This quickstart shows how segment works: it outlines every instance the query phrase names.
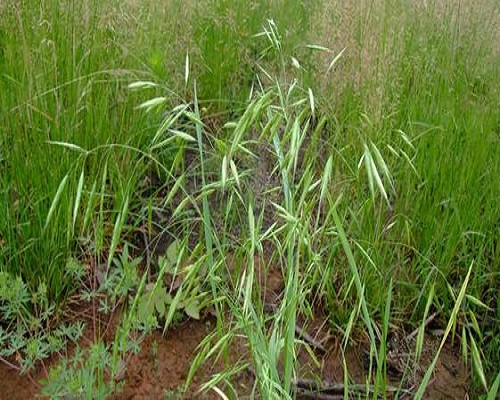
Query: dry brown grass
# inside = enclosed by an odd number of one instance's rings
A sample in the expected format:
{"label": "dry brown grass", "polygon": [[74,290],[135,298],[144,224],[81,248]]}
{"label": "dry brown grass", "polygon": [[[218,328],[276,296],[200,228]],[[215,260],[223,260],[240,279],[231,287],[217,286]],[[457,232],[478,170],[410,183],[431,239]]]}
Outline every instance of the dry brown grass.
{"label": "dry brown grass", "polygon": [[[322,81],[323,89],[333,95],[338,102],[347,86],[351,86],[357,91],[371,87],[367,93],[370,97],[366,103],[369,107],[368,112],[374,117],[381,114],[380,106],[383,95],[384,79],[388,74],[396,55],[389,41],[396,41],[398,37],[398,27],[404,17],[402,10],[391,10],[391,14],[385,12],[386,2],[375,2],[367,0],[355,1],[343,1],[337,0],[329,2],[325,1],[324,6],[315,11],[311,33],[313,40],[330,48],[336,54],[345,47],[347,48],[342,58],[332,72]],[[324,55],[322,59],[323,68],[326,70],[331,61],[331,56]]]}
{"label": "dry brown grass", "polygon": [[[398,62],[404,39],[402,34],[405,24],[434,20],[437,27],[447,23],[457,28],[458,38],[466,40],[469,35],[481,35],[477,28],[484,28],[484,34],[491,34],[495,36],[491,43],[500,43],[500,6],[494,0],[466,1],[439,0],[435,1],[414,1],[410,2],[369,0],[335,0],[323,2],[322,6],[314,10],[311,27],[311,41],[327,46],[336,53],[347,47],[346,51],[333,72],[322,79],[322,90],[329,93],[329,98],[339,101],[346,87],[353,86],[356,91],[364,91],[366,112],[376,121],[391,110],[381,110],[388,80],[396,76],[390,72]],[[330,54],[321,57],[322,69],[326,70],[332,58]],[[397,80],[390,84],[397,85]],[[500,49],[497,44],[496,50]]]}
{"label": "dry brown grass", "polygon": [[[319,55],[319,71],[326,71],[334,55],[346,47],[346,51],[333,70],[321,79],[316,90],[327,96],[333,108],[343,100],[346,89],[353,90],[362,96],[367,115],[375,122],[392,113],[384,100],[387,96],[388,80],[392,86],[398,85],[396,69],[400,67],[401,54],[404,45],[403,28],[407,25],[434,20],[437,26],[449,22],[457,27],[458,38],[466,39],[471,35],[482,35],[477,29],[484,28],[484,34],[494,35],[493,43],[497,43],[495,51],[500,55],[500,7],[495,0],[464,1],[448,0],[401,1],[393,0],[318,0],[320,5],[311,9],[311,17],[308,37],[304,41],[323,45],[331,49],[333,53]],[[163,37],[165,41],[156,44],[173,81],[183,81],[183,58],[188,50],[193,60],[203,61],[194,36],[197,15],[213,16],[214,25],[222,22],[214,13],[209,2],[142,0],[129,0],[125,2],[113,2],[103,18],[106,27],[120,33],[123,37],[119,39],[126,52],[130,52],[142,59],[146,59],[142,52],[152,48],[148,38],[153,35],[156,40]],[[225,23],[236,25],[241,16],[227,14]],[[241,63],[246,64],[252,60],[244,59],[245,51],[239,53]],[[294,27],[280,27],[286,41],[287,32]],[[249,2],[248,9],[254,7],[257,2]],[[274,16],[262,16],[263,20]]]}

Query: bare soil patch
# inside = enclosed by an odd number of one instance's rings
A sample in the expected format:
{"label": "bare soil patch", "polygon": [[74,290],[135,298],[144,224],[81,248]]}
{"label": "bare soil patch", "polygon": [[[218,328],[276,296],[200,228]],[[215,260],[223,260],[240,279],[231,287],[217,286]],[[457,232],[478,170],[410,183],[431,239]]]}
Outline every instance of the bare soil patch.
{"label": "bare soil patch", "polygon": [[[188,319],[171,328],[164,334],[160,330],[150,333],[141,344],[141,351],[127,360],[126,370],[120,378],[123,385],[112,399],[220,399],[215,391],[200,393],[199,388],[214,374],[225,370],[227,364],[222,360],[204,362],[198,369],[191,386],[184,393],[184,386],[201,341],[216,329],[214,318],[208,312],[199,320]],[[312,319],[297,318],[296,336],[309,345],[309,351],[304,344],[299,346],[298,379],[294,382],[298,399],[335,399],[344,397],[344,363],[349,368],[349,395],[365,397],[367,389],[365,385],[369,371],[369,344],[361,337],[356,340],[357,344],[342,350],[342,335],[331,331],[324,312],[317,306]],[[403,330],[393,327],[388,339],[387,364],[389,387],[401,388],[407,393],[398,397],[411,400],[439,347],[440,337],[428,333],[425,338],[422,357],[417,363],[413,361],[414,342]],[[470,395],[471,379],[468,370],[461,360],[459,348],[448,343],[444,347],[425,395],[426,399],[463,399]],[[39,397],[41,390],[39,380],[45,378],[47,369],[58,361],[54,358],[28,375],[20,376],[19,372],[0,362],[0,399],[29,399]],[[86,305],[76,304],[74,310],[67,313],[68,319],[82,318],[87,321],[87,327],[79,345],[86,348],[99,338],[110,344],[113,340],[120,315],[119,309],[112,317],[97,314],[90,304]],[[266,306],[266,312],[272,314],[284,290],[281,272],[276,268],[265,269],[261,260],[257,259],[255,268]],[[231,383],[240,398],[249,398],[254,382],[253,372],[250,368],[234,376]],[[242,359],[250,360],[249,353],[243,340],[236,340],[231,344],[226,361],[232,366]],[[394,398],[394,392],[387,392],[387,398]],[[218,387],[225,392],[223,384]],[[73,354],[70,347],[68,355]]]}
{"label": "bare soil patch", "polygon": [[[207,318],[199,321],[189,320],[168,331],[164,337],[161,332],[153,332],[142,343],[140,353],[129,358],[124,378],[124,387],[114,395],[112,399],[215,399],[220,398],[215,392],[199,393],[199,387],[215,373],[222,370],[224,366],[221,362],[213,364],[207,362],[200,367],[188,392],[182,392],[192,362],[196,354],[198,344],[215,328],[213,319]],[[315,350],[319,365],[315,364],[308,353],[302,348],[299,354],[300,364],[299,370],[300,378],[297,384],[299,398],[333,399],[342,397],[344,379],[343,356],[348,366],[351,381],[359,384],[360,391],[366,380],[367,368],[366,346],[351,347],[343,353],[339,346],[339,342],[334,336],[321,346],[327,351]],[[462,363],[458,349],[448,343],[444,348],[425,396],[428,399],[464,399],[469,393],[471,380],[467,369]],[[41,368],[31,374],[31,378],[19,375],[17,371],[4,364],[0,364],[0,399],[29,399],[39,396],[40,388],[36,381],[45,376],[45,371]],[[411,391],[417,386],[427,367],[431,362],[439,343],[437,338],[429,337],[424,346],[424,353],[419,365],[413,368],[414,376],[401,377],[396,371],[389,374],[390,384],[396,387],[404,380],[402,386],[410,392],[401,398],[412,399]],[[250,371],[237,375],[232,384],[243,399],[251,392],[253,377]],[[234,361],[247,351],[241,343],[230,351],[230,357]],[[322,337],[314,334],[314,323],[308,329],[310,337]],[[356,388],[353,384],[349,390],[353,395]],[[400,354],[400,360],[404,360],[406,354]],[[304,385],[310,385],[304,391]]]}

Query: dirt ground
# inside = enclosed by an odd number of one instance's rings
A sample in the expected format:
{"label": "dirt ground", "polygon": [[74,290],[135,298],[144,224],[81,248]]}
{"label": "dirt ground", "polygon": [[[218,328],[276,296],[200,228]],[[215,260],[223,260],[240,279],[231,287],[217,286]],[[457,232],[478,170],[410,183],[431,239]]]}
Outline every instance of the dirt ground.
{"label": "dirt ground", "polygon": [[[112,400],[129,399],[221,399],[217,392],[200,393],[199,388],[215,374],[226,369],[221,360],[215,363],[207,362],[200,366],[188,391],[184,394],[183,389],[192,363],[197,353],[197,347],[204,338],[215,330],[215,318],[207,313],[199,320],[187,320],[168,330],[164,336],[161,331],[155,331],[148,335],[142,343],[140,352],[130,357],[121,380],[123,387],[113,396]],[[330,331],[326,316],[317,308],[313,320],[304,325],[304,320],[299,316],[296,331],[296,336],[309,345],[309,352],[303,344],[298,348],[298,378],[294,383],[298,399],[344,399],[344,359],[348,367],[350,383],[349,390],[352,398],[366,397],[366,379],[369,368],[368,343],[361,338],[357,339],[357,344],[342,350],[341,336]],[[394,327],[389,335],[387,357],[388,387],[404,389],[399,399],[411,399],[438,349],[440,338],[431,334],[426,335],[421,358],[418,363],[413,363],[414,339],[409,340],[410,335]],[[445,344],[425,396],[428,399],[461,399],[468,398],[471,382],[468,370],[461,360],[459,347]],[[58,360],[49,360],[45,368],[41,366],[29,376],[20,376],[17,371],[0,362],[0,400],[40,398],[39,380],[45,378],[47,368]],[[76,309],[69,313],[68,319],[83,318],[87,320],[87,328],[80,344],[85,349],[99,336],[108,344],[113,340],[120,313],[116,312],[110,319],[100,315],[96,324],[96,312],[76,303]],[[256,259],[256,270],[260,286],[264,292],[264,301],[269,312],[273,312],[273,307],[283,292],[283,281],[278,270],[263,271],[260,262]],[[233,377],[231,383],[239,398],[248,398],[252,391],[254,379],[251,369],[246,369]],[[232,366],[242,359],[250,360],[243,340],[233,344],[228,353],[228,362]],[[395,393],[387,392],[387,398],[393,398]],[[218,386],[221,390],[225,390],[224,386]]]}
{"label": "dirt ground", "polygon": [[[123,379],[124,387],[113,396],[113,400],[128,399],[217,399],[221,398],[216,392],[200,393],[198,388],[215,373],[225,368],[221,362],[214,364],[208,362],[201,365],[187,393],[183,393],[183,387],[200,342],[215,329],[214,317],[207,316],[200,320],[188,320],[168,330],[165,336],[159,331],[151,333],[142,343],[140,353],[129,358]],[[367,346],[359,345],[343,351],[339,340],[329,332],[322,319],[318,318],[308,325],[301,339],[309,343],[318,362],[314,362],[304,346],[299,349],[299,363],[298,374],[300,378],[295,383],[298,399],[330,399],[343,398],[343,384],[344,380],[343,355],[348,366],[351,381],[360,385],[350,385],[350,392],[353,396],[360,393],[366,395],[365,383],[369,362]],[[400,384],[408,392],[398,398],[411,399],[439,345],[439,338],[427,335],[422,357],[418,365],[403,365],[410,362],[411,350],[400,334],[392,334],[389,341],[388,364],[389,386],[397,388]],[[428,399],[463,399],[468,397],[471,381],[467,368],[463,365],[458,348],[448,343],[444,348],[425,396]],[[40,387],[37,382],[46,375],[41,366],[29,376],[20,376],[17,371],[0,362],[0,400],[39,398]],[[253,386],[253,376],[250,369],[237,374],[231,383],[238,394],[238,398],[248,398]],[[242,341],[230,348],[229,363],[235,362],[248,353]],[[96,333],[90,327],[82,340],[82,346],[88,345]],[[112,321],[104,328],[108,330],[100,337],[112,338],[114,325]],[[393,398],[392,394],[388,392],[388,398]]]}

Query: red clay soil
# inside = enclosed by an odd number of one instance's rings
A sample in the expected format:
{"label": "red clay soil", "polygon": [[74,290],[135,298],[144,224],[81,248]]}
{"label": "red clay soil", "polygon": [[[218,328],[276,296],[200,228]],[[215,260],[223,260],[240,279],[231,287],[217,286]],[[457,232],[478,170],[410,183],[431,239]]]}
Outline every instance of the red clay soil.
{"label": "red clay soil", "polygon": [[34,398],[39,391],[37,384],[25,376],[21,376],[17,371],[3,363],[0,363],[0,400],[19,399],[27,400]]}
{"label": "red clay soil", "polygon": [[[221,399],[215,392],[200,393],[199,388],[204,383],[215,373],[220,372],[223,368],[222,363],[213,364],[209,362],[201,365],[188,392],[183,394],[182,391],[199,343],[210,333],[215,329],[215,323],[208,319],[204,321],[188,321],[175,328],[168,331],[165,338],[159,331],[152,334],[141,344],[141,351],[137,356],[133,356],[128,363],[124,379],[126,384],[123,389],[115,395],[113,399],[132,399],[136,400],[143,399]],[[232,382],[237,393],[250,393],[252,382],[250,374],[240,374],[237,382]],[[230,358],[234,361],[244,352],[244,348],[232,348]]]}
{"label": "red clay soil", "polygon": [[[206,363],[201,366],[188,393],[182,395],[182,389],[198,345],[203,338],[214,329],[214,324],[209,318],[204,321],[188,321],[175,328],[168,331],[165,337],[159,332],[152,333],[142,344],[140,353],[129,360],[124,378],[125,385],[113,398],[117,400],[122,399],[215,399],[219,398],[215,392],[200,394],[197,388],[214,373],[220,370],[222,366]],[[470,379],[469,374],[460,359],[457,349],[448,344],[444,348],[425,397],[429,399],[465,399],[469,391]],[[343,380],[343,370],[342,353],[331,337],[324,345],[326,353],[318,354],[319,366],[314,366],[306,352],[302,350],[299,355],[301,366],[298,373],[305,379],[320,375],[323,384],[341,384]],[[0,364],[0,399],[34,399],[40,392],[35,380],[44,376],[42,371],[34,375],[35,382],[21,375],[4,364]],[[361,346],[348,350],[345,354],[351,380],[355,382],[364,383],[366,374],[366,353]],[[419,367],[412,368],[416,375],[407,379],[406,386],[414,391],[413,385],[418,385],[438,346],[438,339],[427,339]],[[251,373],[244,373],[231,383],[243,399],[251,391],[252,379]],[[243,347],[231,351],[233,356],[241,356],[245,351]],[[311,393],[307,393],[306,398],[314,398]],[[397,385],[397,380],[395,376],[392,384]],[[308,330],[313,330],[312,324]]]}
{"label": "red clay soil", "polygon": [[[164,337],[160,331],[152,332],[141,344],[141,350],[139,354],[131,357],[127,362],[126,371],[123,377],[124,386],[112,398],[117,400],[122,399],[219,399],[215,392],[199,393],[199,387],[215,373],[221,371],[223,367],[221,363],[214,365],[207,363],[201,365],[188,392],[183,395],[182,391],[192,362],[196,354],[197,347],[207,334],[211,333],[215,327],[212,319],[207,317],[204,321],[189,320],[174,328],[170,328]],[[40,367],[38,371],[32,372],[29,377],[27,375],[21,376],[18,371],[0,362],[0,400],[8,400],[40,398],[40,385],[38,381],[46,377],[46,371]],[[249,393],[252,386],[252,376],[248,373],[241,373],[238,377],[238,382],[233,383],[238,393]],[[106,332],[101,337],[108,342],[114,335],[115,320],[106,325]],[[81,341],[82,347],[87,347],[93,336],[93,330],[90,325]],[[244,352],[244,348],[233,348],[230,359],[237,360]]]}
{"label": "red clay soil", "polygon": [[[214,365],[208,361],[201,365],[187,393],[181,393],[200,342],[215,329],[214,319],[207,314],[202,320],[187,320],[174,328],[170,328],[164,336],[160,331],[151,333],[141,344],[140,352],[129,359],[122,379],[123,387],[113,396],[113,400],[128,399],[221,399],[215,392],[200,393],[199,388],[215,373],[223,370],[224,366],[220,361]],[[343,354],[348,367],[350,382],[365,384],[368,365],[367,346],[362,344],[342,351],[338,336],[330,334],[325,316],[317,315],[305,328],[299,315],[297,327],[303,341],[308,342],[315,352],[316,364],[303,346],[299,350],[299,363],[298,374],[301,379],[299,383],[312,382],[326,386],[340,387],[344,381]],[[405,339],[404,333],[392,333],[389,341],[388,366],[389,385],[400,386],[414,394],[439,346],[439,339],[426,334],[422,357],[417,365],[409,365],[414,346]],[[447,343],[443,349],[425,396],[428,399],[463,399],[468,397],[471,381],[467,368],[462,363],[459,350]],[[43,368],[33,373],[31,378],[19,375],[17,371],[0,362],[0,400],[30,399],[39,397],[40,386],[36,383],[46,375]],[[262,271],[257,262],[257,277],[263,290],[268,312],[273,312],[273,307],[282,295],[283,283],[279,271]],[[85,348],[98,336],[108,343],[114,338],[114,332],[119,316],[118,311],[109,322],[102,321],[99,329],[93,322],[97,319],[88,317],[90,313],[86,309],[88,325],[80,344]],[[253,386],[253,374],[248,370],[234,377],[231,383],[240,398],[247,398]],[[249,353],[241,340],[229,350],[229,362],[233,364]],[[298,398],[336,398],[331,396],[317,397],[310,390],[300,392]],[[79,309],[77,314],[81,316],[86,310]],[[398,398],[413,398],[410,394]]]}

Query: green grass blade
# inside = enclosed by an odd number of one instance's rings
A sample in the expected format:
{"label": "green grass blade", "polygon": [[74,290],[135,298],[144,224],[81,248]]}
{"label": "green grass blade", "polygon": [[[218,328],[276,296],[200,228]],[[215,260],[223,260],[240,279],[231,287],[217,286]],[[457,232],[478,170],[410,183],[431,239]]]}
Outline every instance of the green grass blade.
{"label": "green grass blade", "polygon": [[75,225],[76,221],[80,204],[83,188],[84,178],[84,169],[82,169],[79,180],[77,188],[76,196],[73,210],[72,227],[72,231],[74,235]]}
{"label": "green grass blade", "polygon": [[374,345],[375,347],[376,339],[368,309],[366,300],[364,296],[364,291],[363,286],[356,262],[343,227],[336,209],[332,209],[332,213],[336,227],[338,232],[338,236],[348,260],[348,264],[352,275],[353,275],[355,284],[361,303],[362,316],[368,331],[372,348]]}
{"label": "green grass blade", "polygon": [[61,181],[59,185],[55,195],[48,212],[45,224],[43,230],[45,231],[50,223],[56,209],[58,205],[59,201],[66,186],[69,176],[67,173]]}
{"label": "green grass blade", "polygon": [[498,396],[500,385],[500,372],[499,372],[493,384],[488,392],[487,396],[487,400],[494,400],[498,398],[497,396]]}
{"label": "green grass blade", "polygon": [[463,301],[474,263],[472,262],[469,268],[468,272],[462,285],[461,289],[457,298],[444,334],[442,339],[438,350],[421,383],[415,396],[415,400],[421,400],[425,392],[427,386],[430,380],[440,355],[441,351],[445,344],[449,334],[456,322],[457,316]]}

